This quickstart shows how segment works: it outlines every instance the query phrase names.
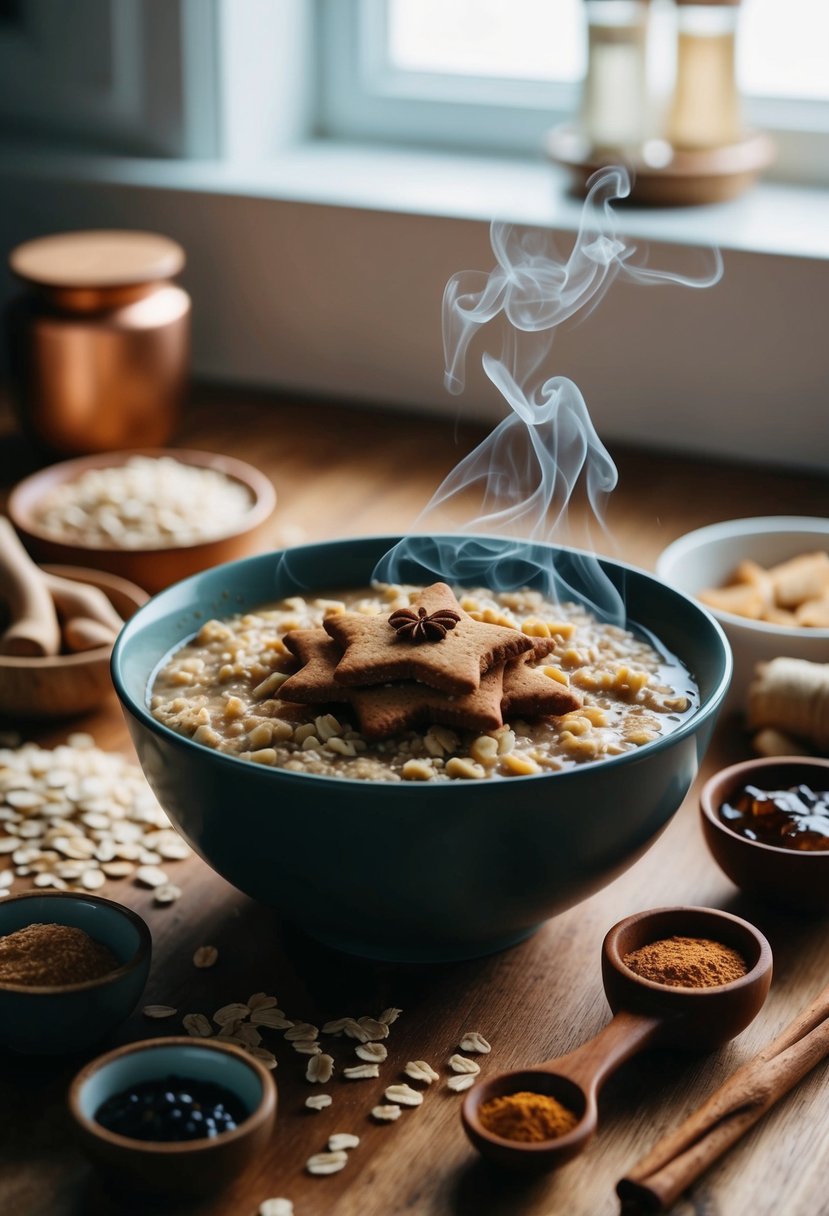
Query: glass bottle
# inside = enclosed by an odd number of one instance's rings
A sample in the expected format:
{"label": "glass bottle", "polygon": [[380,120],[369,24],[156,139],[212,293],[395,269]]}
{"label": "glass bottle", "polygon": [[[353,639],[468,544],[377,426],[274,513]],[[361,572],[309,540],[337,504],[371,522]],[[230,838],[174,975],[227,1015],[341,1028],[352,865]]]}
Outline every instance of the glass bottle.
{"label": "glass bottle", "polygon": [[646,136],[647,110],[647,82],[646,59],[649,0],[585,0],[588,40],[588,63],[583,89],[580,122],[581,132],[595,153],[601,151],[635,153]]}
{"label": "glass bottle", "polygon": [[742,134],[740,102],[736,76],[736,32],[740,0],[677,0],[677,61],[674,97],[669,116],[667,138],[676,149],[695,150],[717,148],[737,142]]}

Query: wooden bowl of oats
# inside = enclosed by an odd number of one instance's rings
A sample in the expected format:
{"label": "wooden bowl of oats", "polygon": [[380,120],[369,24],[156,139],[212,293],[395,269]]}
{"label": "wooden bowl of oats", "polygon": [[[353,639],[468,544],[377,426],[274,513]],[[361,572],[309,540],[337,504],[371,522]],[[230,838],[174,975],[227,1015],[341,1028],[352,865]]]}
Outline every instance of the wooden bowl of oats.
{"label": "wooden bowl of oats", "polygon": [[[124,628],[113,653],[113,677],[145,775],[179,831],[218,872],[248,895],[271,904],[315,937],[348,952],[384,959],[438,961],[481,955],[520,941],[551,916],[584,899],[634,862],[667,824],[691,785],[730,677],[730,654],[721,630],[703,608],[644,572],[603,558],[594,567],[615,597],[624,593],[629,629],[601,622],[582,605],[550,602],[551,588],[585,589],[586,554],[543,544],[491,538],[423,538],[424,544],[471,545],[482,560],[475,570],[456,580],[462,610],[494,625],[514,622],[527,635],[559,630],[562,663],[584,693],[582,712],[529,724],[518,716],[487,733],[424,724],[378,740],[360,734],[350,704],[297,706],[279,700],[286,632],[319,625],[329,611],[375,615],[435,580],[436,566],[417,553],[404,560],[387,590],[371,585],[376,566],[400,538],[372,537],[308,545],[238,561],[187,579],[152,599]],[[492,592],[494,578],[509,579],[510,591]]]}
{"label": "wooden bowl of oats", "polygon": [[53,464],[19,482],[9,498],[8,512],[30,551],[38,560],[95,567],[129,579],[152,593],[200,570],[257,551],[263,527],[275,508],[276,495],[272,483],[263,473],[245,462],[221,454],[179,449],[145,449],[97,454]]}

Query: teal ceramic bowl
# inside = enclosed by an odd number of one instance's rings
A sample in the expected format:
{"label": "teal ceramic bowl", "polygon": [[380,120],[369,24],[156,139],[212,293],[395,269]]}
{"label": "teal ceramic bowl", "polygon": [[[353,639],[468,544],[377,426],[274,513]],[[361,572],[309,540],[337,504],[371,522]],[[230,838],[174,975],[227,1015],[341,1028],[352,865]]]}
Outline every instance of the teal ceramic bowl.
{"label": "teal ceramic bowl", "polygon": [[0,938],[35,923],[53,923],[80,928],[111,950],[121,965],[103,977],[81,983],[39,987],[0,982],[0,1044],[20,1053],[59,1054],[81,1051],[101,1040],[132,1013],[145,987],[151,960],[151,933],[142,918],[121,904],[96,896],[72,893],[35,891],[0,900]]}
{"label": "teal ceramic bowl", "polygon": [[[320,543],[237,561],[187,579],[156,596],[125,624],[112,655],[113,678],[144,771],[160,802],[183,835],[213,868],[248,895],[268,903],[316,938],[345,951],[387,960],[440,961],[480,955],[520,941],[549,917],[581,901],[631,865],[662,830],[688,793],[731,676],[730,650],[720,628],[700,605],[643,571],[602,559],[602,570],[625,598],[629,620],[652,632],[689,667],[700,689],[700,708],[670,735],[625,755],[567,771],[500,780],[444,783],[370,782],[332,778],[268,768],[222,754],[179,735],[154,720],[147,708],[148,687],[158,663],[205,622],[293,594],[367,585],[376,564],[398,538],[376,537]],[[571,589],[580,587],[585,554],[527,542],[511,566],[514,587],[554,561],[558,576]],[[412,558],[399,575],[413,584],[435,581],[433,572]],[[515,542],[487,541],[491,545],[515,552]],[[458,582],[482,582],[479,568]]]}

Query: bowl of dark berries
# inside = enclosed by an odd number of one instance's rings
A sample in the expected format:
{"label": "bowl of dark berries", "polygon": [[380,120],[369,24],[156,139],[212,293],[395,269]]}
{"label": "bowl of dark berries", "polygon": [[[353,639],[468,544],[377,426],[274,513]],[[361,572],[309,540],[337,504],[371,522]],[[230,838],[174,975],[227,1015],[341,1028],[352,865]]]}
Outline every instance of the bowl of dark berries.
{"label": "bowl of dark berries", "polygon": [[77,1074],[68,1092],[69,1107],[86,1154],[114,1181],[127,1188],[172,1195],[193,1195],[213,1193],[232,1180],[259,1151],[271,1133],[276,1113],[276,1087],[269,1072],[259,1061],[230,1044],[196,1042],[187,1036],[137,1042],[97,1057]]}
{"label": "bowl of dark berries", "polygon": [[723,769],[708,780],[701,792],[702,827],[708,848],[724,873],[746,893],[793,910],[829,914],[829,760],[812,757],[774,757],[749,760]]}

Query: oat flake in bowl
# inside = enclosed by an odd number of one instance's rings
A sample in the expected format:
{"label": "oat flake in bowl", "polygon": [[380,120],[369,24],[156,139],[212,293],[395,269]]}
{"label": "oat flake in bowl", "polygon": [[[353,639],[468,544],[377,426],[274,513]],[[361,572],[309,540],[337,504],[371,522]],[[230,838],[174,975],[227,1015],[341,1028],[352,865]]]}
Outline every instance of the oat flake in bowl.
{"label": "oat flake in bowl", "polygon": [[246,487],[218,470],[180,462],[171,456],[134,455],[123,464],[89,468],[77,477],[54,486],[38,503],[33,518],[44,532],[55,539],[69,543],[79,542],[87,546],[116,546],[128,549],[166,548],[171,545],[192,544],[232,531],[250,509],[252,497]]}
{"label": "oat flake in bowl", "polygon": [[[113,677],[143,769],[165,810],[206,861],[243,892],[270,905],[313,936],[349,953],[392,960],[435,961],[473,957],[521,940],[551,916],[583,900],[633,863],[668,822],[688,792],[707,744],[730,676],[730,656],[720,628],[703,608],[645,572],[602,558],[599,566],[625,598],[628,616],[643,637],[654,636],[687,667],[699,692],[692,711],[667,734],[600,761],[495,780],[361,780],[245,761],[177,732],[154,717],[149,701],[156,674],[210,620],[257,613],[259,606],[297,596],[310,602],[332,587],[357,589],[368,586],[377,563],[400,538],[379,536],[318,543],[229,563],[184,580],[155,597],[125,625],[113,652]],[[553,546],[528,542],[521,558],[538,558],[541,569],[555,562],[563,580],[578,594],[580,554]],[[401,582],[427,586],[435,576],[413,559],[400,570]]]}

